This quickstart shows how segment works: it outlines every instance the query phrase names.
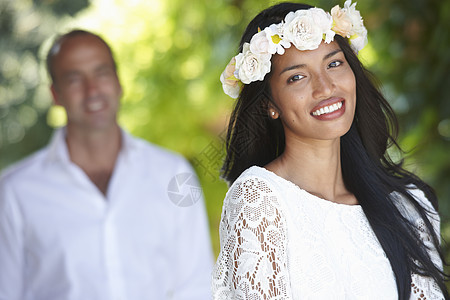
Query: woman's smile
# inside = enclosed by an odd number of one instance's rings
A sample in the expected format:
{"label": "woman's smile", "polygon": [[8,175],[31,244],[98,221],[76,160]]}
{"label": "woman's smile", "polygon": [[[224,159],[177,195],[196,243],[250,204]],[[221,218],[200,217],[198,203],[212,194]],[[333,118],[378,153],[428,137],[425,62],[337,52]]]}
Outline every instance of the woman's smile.
{"label": "woman's smile", "polygon": [[322,120],[330,120],[338,118],[345,113],[345,100],[341,98],[331,98],[321,102],[315,107],[313,109],[310,114],[317,119]]}
{"label": "woman's smile", "polygon": [[353,121],[356,104],[356,83],[354,74],[347,61],[342,51],[335,41],[329,44],[323,43],[315,51],[301,51],[293,47],[286,50],[285,54],[273,58],[273,74],[270,80],[272,96],[283,125],[286,137],[286,145],[292,137],[309,140],[320,139],[334,140],[344,135],[349,129]]}

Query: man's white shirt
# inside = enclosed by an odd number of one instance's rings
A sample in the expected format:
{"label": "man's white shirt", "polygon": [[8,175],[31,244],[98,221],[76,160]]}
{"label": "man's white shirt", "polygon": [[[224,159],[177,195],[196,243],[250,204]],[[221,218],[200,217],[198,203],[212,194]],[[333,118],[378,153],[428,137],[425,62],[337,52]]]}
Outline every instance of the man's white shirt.
{"label": "man's white shirt", "polygon": [[65,129],[59,129],[48,146],[4,172],[0,180],[0,300],[89,300],[210,299],[210,276],[213,260],[210,243],[207,218],[202,194],[196,193],[191,206],[177,206],[168,192],[180,196],[188,190],[176,189],[177,185],[184,184],[176,181],[177,176],[192,176],[190,180],[191,188],[199,190],[199,185],[194,172],[185,159],[177,155],[122,132],[122,147],[109,183],[107,194],[103,195],[82,170],[70,160],[65,139]]}

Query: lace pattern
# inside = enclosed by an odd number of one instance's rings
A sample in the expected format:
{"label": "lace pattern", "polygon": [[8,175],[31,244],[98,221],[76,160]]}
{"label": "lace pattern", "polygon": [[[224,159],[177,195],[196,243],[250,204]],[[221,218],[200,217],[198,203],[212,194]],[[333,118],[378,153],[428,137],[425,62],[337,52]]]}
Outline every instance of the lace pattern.
{"label": "lace pattern", "polygon": [[[400,210],[414,225],[417,229],[420,238],[424,243],[425,246],[429,249],[428,252],[434,264],[439,265],[442,269],[442,263],[438,253],[433,245],[431,236],[427,229],[424,221],[420,216],[412,205],[407,201]],[[411,295],[410,299],[419,300],[428,299],[437,300],[444,299],[444,298],[439,288],[435,282],[429,278],[416,274],[412,274],[411,283]],[[440,220],[439,216],[435,211],[430,202],[426,198],[424,194],[421,190],[415,189],[410,191],[411,193],[425,209],[429,211],[428,218],[439,237]]]}
{"label": "lace pattern", "polygon": [[280,212],[276,197],[266,183],[257,179],[251,179],[243,181],[229,192],[226,198],[220,228],[221,244],[223,249],[214,271],[214,278],[215,286],[214,299],[288,299],[286,252],[286,234],[285,221]]}
{"label": "lace pattern", "polygon": [[[279,299],[398,299],[395,280],[391,267],[362,210],[359,206],[342,205],[318,198],[302,190],[293,184],[262,168],[252,167],[241,175],[230,189],[224,201],[220,227],[220,236],[221,250],[213,272],[213,299],[249,299],[256,300]],[[445,299],[433,280],[413,273],[410,299]],[[404,213],[417,226],[420,235],[427,245],[433,248],[423,222],[417,214],[411,213],[411,207],[405,207]],[[432,211],[431,206],[421,191],[415,190],[415,196]],[[429,216],[434,227],[439,231],[439,220],[437,214]],[[429,252],[436,264],[441,263],[435,249]]]}

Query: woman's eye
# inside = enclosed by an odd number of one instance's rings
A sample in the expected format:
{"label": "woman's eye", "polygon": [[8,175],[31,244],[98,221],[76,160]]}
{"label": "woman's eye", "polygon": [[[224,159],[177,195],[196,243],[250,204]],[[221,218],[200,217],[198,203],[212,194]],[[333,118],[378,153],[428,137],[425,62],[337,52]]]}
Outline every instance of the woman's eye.
{"label": "woman's eye", "polygon": [[300,75],[295,75],[291,77],[290,77],[288,81],[290,83],[297,81],[305,77],[306,76]]}
{"label": "woman's eye", "polygon": [[341,65],[343,63],[340,61],[334,61],[330,63],[328,67],[331,68],[337,67]]}

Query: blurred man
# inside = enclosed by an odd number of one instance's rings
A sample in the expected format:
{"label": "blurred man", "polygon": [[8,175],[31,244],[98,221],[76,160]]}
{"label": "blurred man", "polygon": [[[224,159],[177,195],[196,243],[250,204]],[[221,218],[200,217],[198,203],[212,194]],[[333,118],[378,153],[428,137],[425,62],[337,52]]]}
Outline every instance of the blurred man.
{"label": "blurred man", "polygon": [[111,50],[104,40],[89,32],[76,30],[59,37],[49,51],[47,65],[52,81],[51,89],[55,103],[63,106],[67,114],[67,126],[56,131],[51,142],[47,147],[7,170],[0,179],[0,300],[63,300],[68,299],[79,300],[210,299],[209,282],[212,260],[207,221],[202,196],[197,194],[199,200],[186,207],[176,206],[168,196],[168,186],[179,175],[193,175],[190,182],[192,188],[199,187],[191,167],[179,156],[131,136],[120,129],[116,118],[122,91]]}

